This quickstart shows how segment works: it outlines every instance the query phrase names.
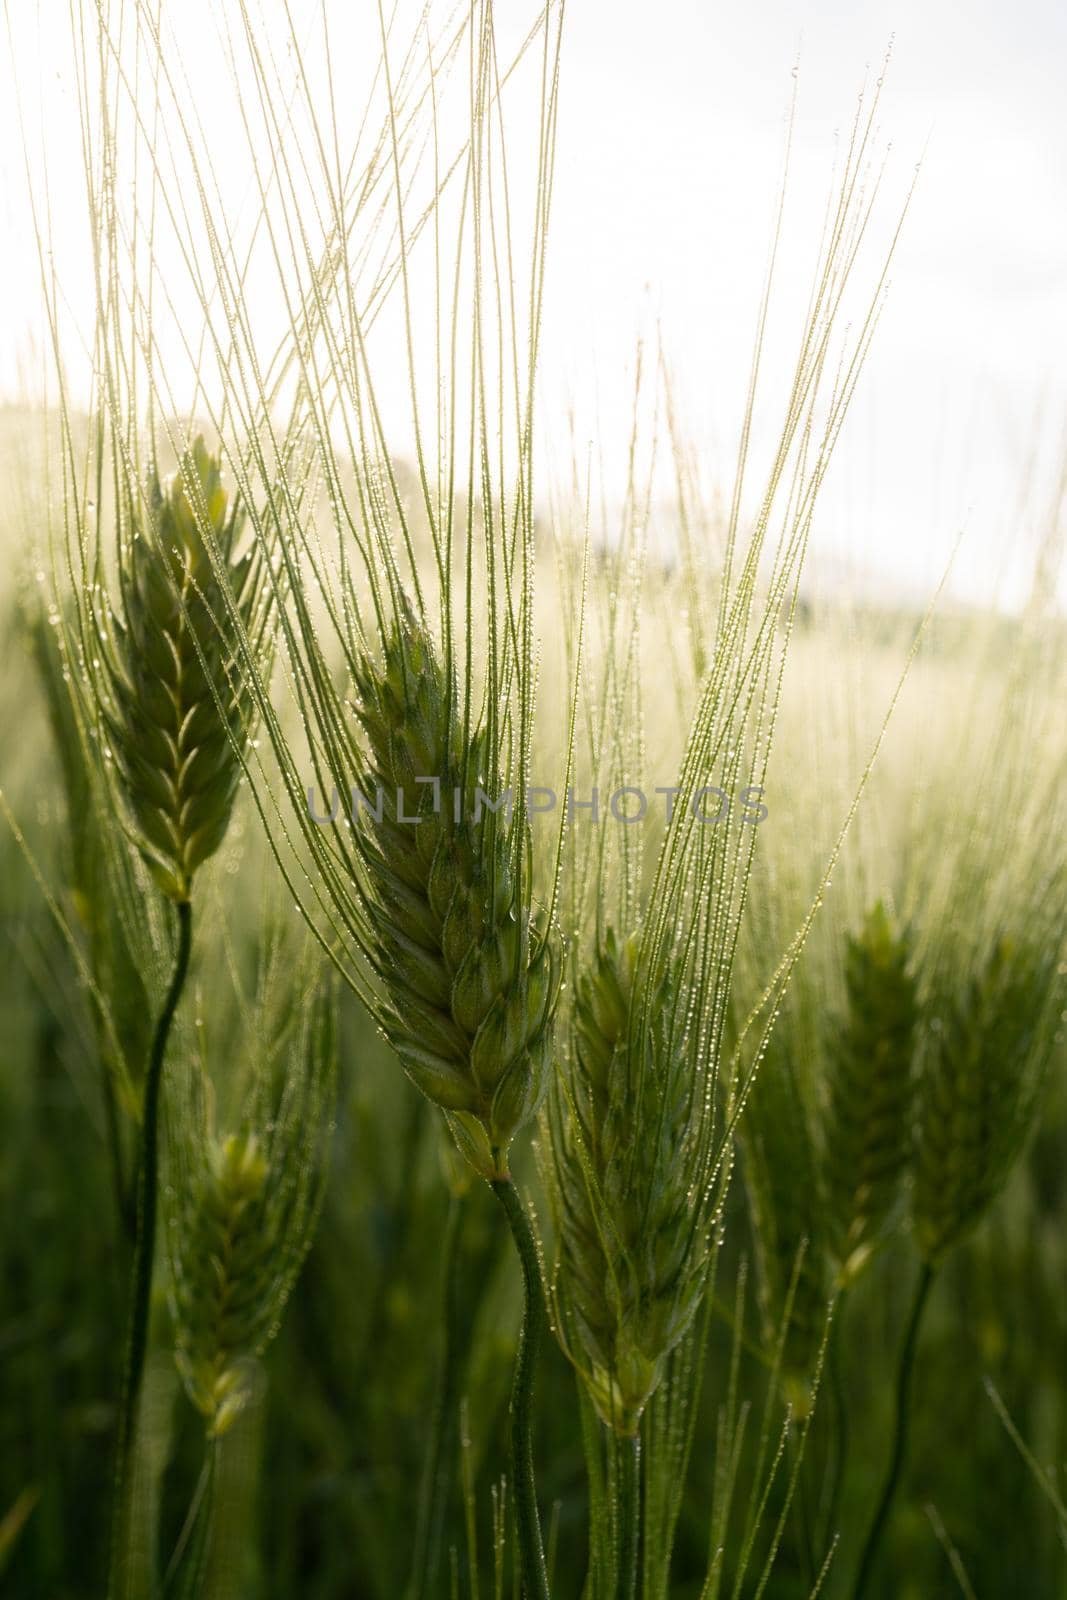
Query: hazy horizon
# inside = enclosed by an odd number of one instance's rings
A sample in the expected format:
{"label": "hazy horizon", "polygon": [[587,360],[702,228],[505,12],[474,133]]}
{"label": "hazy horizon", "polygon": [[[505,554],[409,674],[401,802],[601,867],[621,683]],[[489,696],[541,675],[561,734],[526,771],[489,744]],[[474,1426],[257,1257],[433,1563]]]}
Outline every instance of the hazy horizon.
{"label": "hazy horizon", "polygon": [[[893,42],[878,115],[880,147],[887,155],[884,210],[893,216],[922,162],[875,342],[820,508],[814,553],[824,567],[854,568],[917,599],[936,583],[961,529],[965,535],[952,584],[971,599],[996,589],[1003,604],[1020,598],[1033,546],[1056,513],[1064,443],[1067,316],[1067,129],[1060,107],[1062,65],[1067,59],[1067,15],[1037,0],[1008,16],[990,4],[971,9],[964,32],[946,5],[782,3],[722,15],[694,0],[670,0],[651,20],[635,2],[613,6],[608,30],[599,6],[571,6],[565,29],[559,164],[554,197],[541,380],[542,437],[551,456],[591,450],[603,466],[608,500],[617,499],[625,469],[636,346],[663,347],[704,482],[729,487],[793,89],[798,97],[779,288],[785,302],[804,285],[831,181],[836,132],[845,136],[864,82],[871,87]],[[0,335],[0,395],[17,398],[31,372],[39,276],[11,78],[13,49],[23,109],[49,163],[56,268],[73,304],[86,287],[75,224],[84,179],[62,42],[41,48],[29,6],[11,16],[0,61],[8,318]],[[781,318],[765,369],[766,424],[773,431],[797,319]],[[202,116],[240,155],[235,118],[206,68]],[[338,11],[338,58],[360,64],[363,23]],[[179,31],[211,30],[209,6],[184,7]]]}

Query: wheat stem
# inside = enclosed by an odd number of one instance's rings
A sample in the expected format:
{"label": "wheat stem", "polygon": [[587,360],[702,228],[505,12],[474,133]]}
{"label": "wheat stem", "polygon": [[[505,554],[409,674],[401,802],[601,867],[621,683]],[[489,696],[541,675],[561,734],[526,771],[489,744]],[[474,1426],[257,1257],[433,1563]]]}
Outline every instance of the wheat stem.
{"label": "wheat stem", "polygon": [[216,1462],[217,1440],[212,1438],[206,1441],[204,1460],[185,1519],[163,1579],[163,1592],[165,1596],[179,1571],[194,1533],[200,1526],[206,1500],[213,1482]]}
{"label": "wheat stem", "polygon": [[911,1381],[921,1321],[936,1269],[929,1262],[923,1262],[902,1347],[896,1385],[894,1434],[891,1455],[880,1499],[867,1538],[858,1568],[852,1600],[859,1600],[866,1588],[888,1516],[892,1507],[905,1459],[907,1447]]}
{"label": "wheat stem", "polygon": [[639,1430],[627,1437],[616,1436],[618,1481],[617,1511],[619,1522],[619,1558],[617,1592],[620,1600],[636,1600],[638,1592],[638,1555],[641,1509],[641,1439]]}
{"label": "wheat stem", "polygon": [[187,976],[191,946],[192,916],[191,902],[178,902],[178,948],[172,979],[155,1029],[145,1083],[138,1182],[137,1229],[120,1415],[109,1596],[117,1600],[126,1514],[130,1497],[132,1456],[146,1353],[153,1267],[158,1186],[159,1149],[158,1130],[163,1065],[171,1027]]}
{"label": "wheat stem", "polygon": [[[214,1530],[221,1444],[218,1438],[208,1440],[202,1488],[198,1488],[197,1503],[190,1527],[191,1544],[184,1560],[180,1583],[175,1593],[175,1600],[200,1600],[207,1591],[207,1580]],[[168,1592],[165,1585],[164,1600]]]}
{"label": "wheat stem", "polygon": [[524,1206],[510,1179],[497,1179],[490,1185],[505,1210],[522,1266],[525,1294],[524,1315],[515,1365],[511,1404],[511,1472],[515,1502],[524,1600],[550,1600],[547,1573],[537,1503],[532,1444],[532,1413],[535,1369],[546,1320],[540,1270],[534,1238]]}
{"label": "wheat stem", "polygon": [[425,1460],[416,1528],[412,1574],[408,1589],[409,1600],[421,1600],[433,1579],[447,1484],[443,1455],[444,1436],[454,1397],[461,1349],[458,1324],[459,1299],[458,1292],[459,1240],[463,1201],[459,1195],[451,1194],[442,1248],[442,1311],[443,1347]]}

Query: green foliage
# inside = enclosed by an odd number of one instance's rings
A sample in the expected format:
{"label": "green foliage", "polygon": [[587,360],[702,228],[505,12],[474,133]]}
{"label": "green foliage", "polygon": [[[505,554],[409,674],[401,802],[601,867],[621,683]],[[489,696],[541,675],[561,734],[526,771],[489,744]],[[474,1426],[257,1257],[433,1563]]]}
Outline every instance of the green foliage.
{"label": "green foliage", "polygon": [[54,752],[59,765],[66,810],[65,849],[62,867],[70,897],[74,923],[84,939],[92,988],[91,1014],[97,1052],[118,1104],[135,1117],[139,1115],[139,1095],[150,1045],[153,1018],[146,971],[152,964],[153,942],[150,913],[146,908],[146,882],[120,840],[116,849],[112,814],[97,765],[92,759],[68,659],[68,632],[36,613],[31,622],[34,661],[45,700]]}

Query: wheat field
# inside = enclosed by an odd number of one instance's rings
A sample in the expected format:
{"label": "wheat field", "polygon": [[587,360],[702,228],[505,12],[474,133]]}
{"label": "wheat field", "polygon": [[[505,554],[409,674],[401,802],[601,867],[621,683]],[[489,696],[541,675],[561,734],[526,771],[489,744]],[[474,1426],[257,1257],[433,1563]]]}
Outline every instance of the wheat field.
{"label": "wheat field", "polygon": [[[691,424],[666,337],[637,339],[621,436],[590,438],[553,404],[554,197],[568,152],[569,24],[562,4],[367,6],[365,94],[345,78],[344,7],[220,4],[209,28],[148,0],[98,0],[56,22],[71,137],[43,140],[26,83],[16,117],[36,268],[24,373],[0,415],[3,968],[0,1079],[0,1592],[25,1600],[394,1600],[1057,1597],[1066,1584],[1067,719],[1062,524],[1042,504],[1010,551],[1013,586],[965,601],[948,566],[917,598],[865,574],[862,534],[844,573],[819,558],[825,492],[852,449],[848,415],[869,376],[920,174],[889,159],[880,76],[854,98],[826,162],[823,215],[798,218],[790,201],[793,104],[757,259],[748,364],[728,373],[737,408],[728,450]],[[211,136],[220,101],[230,104],[229,141]],[[62,251],[76,210],[81,253]]]}

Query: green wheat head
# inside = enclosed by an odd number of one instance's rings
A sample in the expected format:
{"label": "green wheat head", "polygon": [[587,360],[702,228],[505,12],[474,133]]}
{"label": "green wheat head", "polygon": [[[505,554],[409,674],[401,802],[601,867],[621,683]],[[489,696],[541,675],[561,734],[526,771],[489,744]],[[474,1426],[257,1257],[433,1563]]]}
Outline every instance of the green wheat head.
{"label": "green wheat head", "polygon": [[891,1221],[909,1161],[913,1114],[914,1058],[918,1012],[915,980],[909,970],[910,944],[906,935],[897,933],[881,901],[869,912],[859,936],[848,936],[845,957],[846,1008],[829,1038],[829,1099],[825,1137],[825,1163],[831,1244],[842,1282],[848,1282],[860,1272]]}
{"label": "green wheat head", "polygon": [[269,1169],[255,1134],[230,1135],[209,1145],[188,1239],[182,1254],[183,1270],[176,1289],[176,1361],[190,1399],[205,1418],[212,1436],[225,1432],[242,1405],[241,1360],[261,1343],[270,1326],[273,1240],[264,1212]]}
{"label": "green wheat head", "polygon": [[647,995],[638,988],[639,934],[620,942],[609,928],[591,969],[579,979],[573,1018],[572,1113],[556,1132],[555,1191],[559,1245],[557,1300],[560,1326],[569,1352],[603,1420],[619,1434],[634,1433],[645,1405],[660,1380],[665,1362],[690,1325],[705,1282],[707,1223],[691,1192],[696,1139],[691,1110],[693,1068],[688,1037],[676,1033],[677,978],[669,970]]}
{"label": "green wheat head", "polygon": [[264,562],[257,545],[239,553],[244,516],[238,506],[230,507],[218,461],[198,438],[168,485],[161,485],[154,470],[149,479],[146,506],[133,503],[131,535],[120,551],[119,601],[101,638],[106,665],[105,726],[134,835],[158,886],[174,901],[188,900],[195,870],[217,850],[227,828],[241,773],[240,753],[248,740],[250,704],[236,668],[237,650],[230,613],[235,608],[249,637],[262,638],[264,621]]}
{"label": "green wheat head", "polygon": [[496,800],[495,767],[484,731],[464,737],[455,686],[427,630],[404,612],[385,640],[381,658],[366,656],[356,672],[360,718],[366,737],[365,797],[373,803],[380,794],[382,819],[364,812],[358,825],[370,833],[365,863],[374,961],[386,997],[377,1009],[381,1025],[415,1085],[445,1112],[457,1143],[478,1171],[490,1179],[506,1174],[508,1151],[517,1131],[534,1116],[546,1093],[562,965],[559,933],[532,909],[522,889],[530,828],[517,809],[511,821],[487,810],[475,821],[476,786]]}
{"label": "green wheat head", "polygon": [[1051,943],[1032,944],[1006,935],[996,939],[976,972],[959,987],[934,996],[926,1029],[914,1168],[913,1221],[917,1246],[927,1263],[936,1264],[979,1222],[1004,1185],[1030,1131],[1049,1060],[1047,1033],[1049,1016],[1062,1001],[1063,978],[1057,971],[1057,952]]}
{"label": "green wheat head", "polygon": [[327,1117],[335,1071],[334,1025],[330,1003],[321,995],[307,1005],[305,1018],[288,1056],[280,1100],[248,1105],[238,1131],[218,1135],[212,1128],[210,1089],[197,1074],[179,1106],[172,1190],[174,1197],[169,1240],[176,1362],[190,1400],[203,1417],[211,1437],[228,1430],[248,1398],[249,1363],[272,1340],[315,1230],[326,1173]]}

